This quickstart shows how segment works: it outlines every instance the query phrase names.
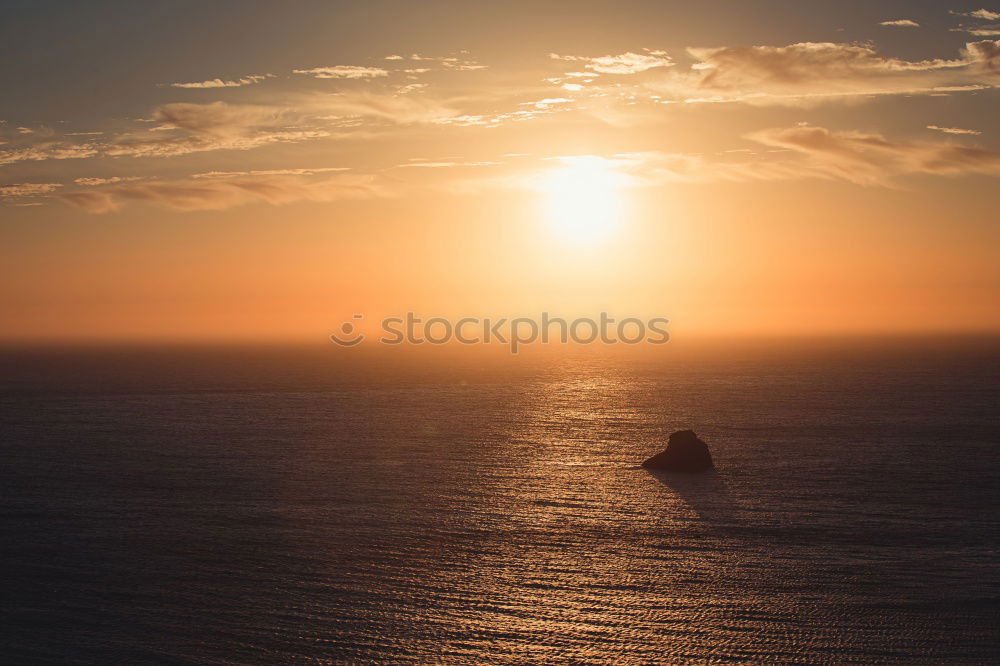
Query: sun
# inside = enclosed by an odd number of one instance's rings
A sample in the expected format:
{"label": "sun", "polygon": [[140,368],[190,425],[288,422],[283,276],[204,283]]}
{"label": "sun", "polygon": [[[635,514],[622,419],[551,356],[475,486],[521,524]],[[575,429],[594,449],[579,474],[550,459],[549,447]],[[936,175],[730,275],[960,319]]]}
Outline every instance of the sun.
{"label": "sun", "polygon": [[613,169],[611,161],[595,156],[560,157],[563,166],[545,174],[541,187],[545,197],[545,219],[559,237],[574,244],[589,245],[608,238],[621,222],[621,196],[622,176]]}

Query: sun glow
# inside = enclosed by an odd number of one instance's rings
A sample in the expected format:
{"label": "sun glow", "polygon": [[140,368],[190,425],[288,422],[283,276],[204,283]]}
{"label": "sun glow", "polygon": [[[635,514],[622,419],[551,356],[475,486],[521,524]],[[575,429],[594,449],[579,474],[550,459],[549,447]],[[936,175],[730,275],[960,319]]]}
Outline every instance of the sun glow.
{"label": "sun glow", "polygon": [[591,244],[607,238],[619,224],[621,217],[621,200],[620,193],[623,177],[611,168],[612,164],[607,160],[594,156],[562,157],[563,166],[546,174],[541,187],[545,195],[545,218],[556,234],[565,240],[580,244]]}

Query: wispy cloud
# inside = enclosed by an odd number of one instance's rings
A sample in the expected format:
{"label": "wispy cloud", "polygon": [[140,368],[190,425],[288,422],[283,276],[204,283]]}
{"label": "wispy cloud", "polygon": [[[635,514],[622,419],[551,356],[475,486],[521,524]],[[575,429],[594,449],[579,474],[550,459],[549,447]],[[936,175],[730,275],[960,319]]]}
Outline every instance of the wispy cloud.
{"label": "wispy cloud", "polygon": [[878,134],[846,131],[839,132],[816,126],[795,126],[797,127],[769,129],[751,134],[749,138],[767,146],[789,150],[804,158],[803,167],[820,175],[864,185],[887,185],[895,177],[911,174],[958,175],[974,173],[1000,175],[1000,153],[981,148],[941,142],[893,142]]}
{"label": "wispy cloud", "polygon": [[966,32],[974,36],[987,37],[1000,36],[1000,24],[990,25],[959,29],[959,31]]}
{"label": "wispy cloud", "polygon": [[[627,187],[647,187],[675,183],[747,182],[811,179],[840,180],[859,185],[897,187],[897,178],[917,174],[956,176],[971,174],[1000,175],[1000,152],[945,142],[923,141],[919,142],[893,141],[878,134],[852,131],[836,131],[809,125],[768,129],[752,133],[746,137],[770,150],[737,150],[714,154],[669,153],[656,150],[617,154],[609,157],[581,156],[559,159],[598,160],[602,167],[621,175],[620,184]],[[479,181],[485,183],[493,182],[504,186],[531,187],[532,178],[520,179],[502,178]]]}
{"label": "wispy cloud", "polygon": [[626,176],[630,185],[644,187],[676,183],[746,182],[750,181],[791,180],[807,177],[797,165],[774,159],[760,159],[751,154],[735,160],[731,155],[721,158],[707,156],[703,154],[667,153],[659,151],[642,151],[615,155],[608,162],[617,170]]}
{"label": "wispy cloud", "polygon": [[170,157],[199,152],[222,150],[248,150],[275,143],[291,143],[329,137],[331,133],[320,130],[262,130],[236,135],[189,135],[173,137],[145,137],[130,135],[121,137],[101,147],[100,154],[112,157]]}
{"label": "wispy cloud", "polygon": [[274,143],[300,142],[329,136],[329,132],[318,128],[304,129],[286,126],[300,118],[290,108],[254,105],[232,105],[219,101],[205,104],[181,103],[164,104],[154,109],[151,119],[158,124],[148,131],[126,132],[99,146],[97,150],[100,154],[113,157],[167,157],[216,150],[247,150]]}
{"label": "wispy cloud", "polygon": [[359,66],[340,65],[336,66],[317,67],[309,69],[294,69],[293,73],[309,75],[322,79],[368,79],[388,76],[389,72],[385,69],[375,67]]}
{"label": "wispy cloud", "polygon": [[173,83],[167,84],[171,87],[189,89],[203,89],[222,88],[239,87],[252,85],[273,77],[275,75],[269,74],[263,75],[249,75],[236,79],[231,79],[225,80],[220,78],[216,78],[198,82],[187,82]]}
{"label": "wispy cloud", "polygon": [[0,150],[0,165],[6,165],[24,161],[33,161],[79,159],[92,157],[100,153],[100,149],[92,144],[76,144],[46,141],[26,147],[14,148],[7,150]]}
{"label": "wispy cloud", "polygon": [[535,101],[523,102],[520,104],[527,106],[532,106],[538,109],[548,109],[555,105],[563,105],[572,103],[574,101],[569,98],[557,97],[559,98],[545,98]]}
{"label": "wispy cloud", "polygon": [[927,129],[929,129],[953,135],[979,135],[983,132],[977,130],[948,127],[943,127],[935,125],[926,125]]}
{"label": "wispy cloud", "polygon": [[919,27],[919,23],[910,19],[897,19],[893,20],[888,20],[880,22],[879,25],[889,27]]}
{"label": "wispy cloud", "polygon": [[161,127],[181,129],[200,134],[223,136],[241,132],[248,128],[263,126],[272,126],[278,123],[285,112],[282,108],[253,105],[233,105],[219,101],[206,104],[184,103],[172,103],[161,105],[155,109],[152,116],[153,120],[161,123]]}
{"label": "wispy cloud", "polygon": [[230,104],[220,101],[208,103],[169,103],[158,106],[138,125],[100,139],[90,139],[77,143],[64,140],[39,139],[35,134],[17,134],[17,143],[0,148],[0,166],[25,161],[61,160],[97,157],[129,157],[144,158],[167,157],[219,150],[248,150],[276,143],[294,143],[348,135],[356,137],[366,137],[365,120],[403,124],[444,122],[457,115],[457,111],[428,95],[411,96],[390,92],[346,92],[333,95],[313,95],[292,97],[283,105]]}
{"label": "wispy cloud", "polygon": [[136,176],[129,176],[125,177],[116,176],[107,178],[97,177],[82,177],[74,179],[74,183],[85,186],[97,186],[125,182],[130,182],[140,180],[143,178]]}
{"label": "wispy cloud", "polygon": [[149,182],[122,184],[89,190],[58,193],[58,197],[74,205],[93,213],[104,213],[119,209],[122,205],[132,202],[152,203],[183,211],[219,210],[252,203],[286,204],[298,201],[330,201],[349,198],[363,198],[384,195],[385,191],[375,183],[372,176],[343,174],[314,179],[296,175],[234,177],[204,180],[194,179],[165,182]]}
{"label": "wispy cloud", "polygon": [[953,10],[950,11],[951,14],[984,20],[1000,20],[1000,12],[992,11],[985,9],[981,9],[969,12],[964,12]]}
{"label": "wispy cloud", "polygon": [[689,72],[676,72],[659,81],[648,83],[649,87],[685,101],[801,105],[840,98],[876,95],[931,93],[957,89],[961,86],[992,87],[1000,83],[1000,42],[986,40],[967,43],[955,59],[906,60],[882,55],[869,45],[861,44],[803,42],[780,47],[767,46],[707,48],[690,48],[688,53],[698,61]]}
{"label": "wispy cloud", "polygon": [[229,178],[243,176],[265,176],[288,175],[313,175],[319,173],[338,172],[349,171],[351,167],[322,167],[320,168],[269,169],[263,170],[235,171],[213,171],[194,174],[190,177],[200,179]]}
{"label": "wispy cloud", "polygon": [[[406,61],[426,63],[437,63],[441,68],[462,71],[470,71],[488,68],[468,56],[468,52],[463,51],[457,55],[438,56],[424,55],[417,53],[406,56],[395,54],[383,57],[388,61]],[[431,71],[430,68],[422,67],[420,68],[408,68],[401,70],[410,73],[421,73]]]}
{"label": "wispy cloud", "polygon": [[[1000,36],[1000,23],[989,24],[977,23],[965,24],[951,30],[958,32],[965,32],[974,36],[984,37],[995,36]],[[963,12],[952,10],[951,14],[983,21],[996,21],[1000,20],[1000,12],[992,11],[985,9],[981,9],[969,12]]]}
{"label": "wispy cloud", "polygon": [[640,73],[654,68],[667,67],[672,67],[674,63],[666,52],[658,50],[648,50],[644,53],[627,52],[622,54],[591,57],[570,55],[550,54],[552,59],[584,63],[583,67],[597,74],[619,74],[623,75]]}
{"label": "wispy cloud", "polygon": [[411,161],[403,164],[396,165],[396,168],[445,168],[466,167],[499,166],[503,162],[493,161],[433,161],[416,158]]}
{"label": "wispy cloud", "polygon": [[436,123],[456,116],[458,112],[445,103],[426,96],[399,95],[367,92],[352,92],[325,96],[312,104],[316,112],[324,112],[329,115],[320,116],[321,119],[333,120],[348,117],[363,117],[380,119],[399,124],[410,123]]}
{"label": "wispy cloud", "polygon": [[27,197],[43,195],[54,191],[63,185],[54,183],[19,183],[0,186],[0,197]]}

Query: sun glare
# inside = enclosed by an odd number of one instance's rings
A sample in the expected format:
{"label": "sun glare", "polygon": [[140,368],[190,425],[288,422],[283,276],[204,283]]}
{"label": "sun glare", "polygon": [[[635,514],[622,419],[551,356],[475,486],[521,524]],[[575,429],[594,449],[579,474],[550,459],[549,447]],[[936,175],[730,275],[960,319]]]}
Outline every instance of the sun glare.
{"label": "sun glare", "polygon": [[612,170],[608,160],[594,156],[562,157],[563,166],[547,174],[541,186],[545,195],[545,217],[557,235],[563,239],[579,244],[591,244],[607,238],[619,224],[621,216],[620,190],[622,183],[622,175]]}

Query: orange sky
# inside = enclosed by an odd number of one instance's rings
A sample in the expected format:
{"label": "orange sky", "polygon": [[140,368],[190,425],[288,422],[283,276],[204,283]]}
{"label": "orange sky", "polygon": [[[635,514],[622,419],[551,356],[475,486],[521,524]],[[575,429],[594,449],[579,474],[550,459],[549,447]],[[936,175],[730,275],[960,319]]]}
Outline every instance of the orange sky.
{"label": "orange sky", "polygon": [[[831,2],[799,15],[765,2],[760,16],[717,27],[739,3],[634,3],[627,18],[586,2],[569,22],[527,4],[503,8],[456,5],[447,25],[409,5],[374,3],[370,16],[332,4],[305,4],[292,15],[248,2],[224,55],[203,53],[226,17],[208,11],[186,57],[159,57],[184,26],[181,3],[160,17],[82,15],[80,21],[111,21],[105,47],[88,46],[91,61],[110,62],[84,87],[70,65],[57,68],[60,51],[6,61],[5,98],[0,107],[0,263],[0,338],[11,340],[234,339],[321,339],[356,312],[370,320],[411,311],[430,316],[597,316],[668,317],[673,335],[706,335],[996,331],[1000,326],[996,179],[1000,172],[995,116],[1000,82],[1000,15],[958,2],[950,12],[927,3],[887,3],[840,16]],[[70,31],[69,19],[54,25],[25,7],[8,49],[31,49],[31,31]]]}

